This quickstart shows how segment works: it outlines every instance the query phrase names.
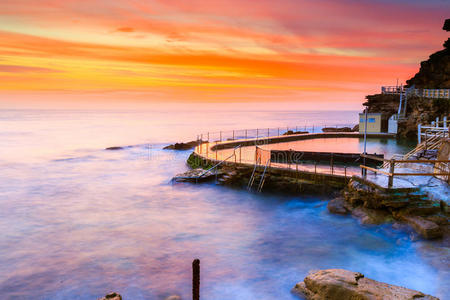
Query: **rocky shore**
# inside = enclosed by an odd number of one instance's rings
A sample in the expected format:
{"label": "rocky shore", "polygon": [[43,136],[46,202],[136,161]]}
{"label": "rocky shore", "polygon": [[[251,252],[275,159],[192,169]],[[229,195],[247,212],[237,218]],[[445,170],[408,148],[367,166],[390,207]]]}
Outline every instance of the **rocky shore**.
{"label": "rocky shore", "polygon": [[172,144],[165,147],[162,149],[169,150],[189,150],[194,148],[198,145],[202,143],[202,141],[191,141],[184,143],[184,142]]}
{"label": "rocky shore", "polygon": [[367,278],[362,274],[358,272],[354,272],[342,269],[329,269],[312,272],[303,281],[296,284],[292,291],[295,294],[308,300],[320,300],[324,299],[333,300],[349,300],[353,299],[364,300],[374,300],[378,299],[391,300],[411,300],[415,299],[432,300],[440,300],[437,298],[418,291],[402,287],[381,282]]}
{"label": "rocky shore", "polygon": [[449,233],[448,211],[446,202],[442,201],[424,200],[422,194],[405,191],[404,195],[399,192],[392,193],[379,191],[352,179],[340,196],[330,201],[327,205],[329,212],[343,215],[350,214],[359,220],[363,224],[373,224],[392,223],[399,227],[399,223],[407,224],[423,238],[428,239],[444,238],[448,239]]}

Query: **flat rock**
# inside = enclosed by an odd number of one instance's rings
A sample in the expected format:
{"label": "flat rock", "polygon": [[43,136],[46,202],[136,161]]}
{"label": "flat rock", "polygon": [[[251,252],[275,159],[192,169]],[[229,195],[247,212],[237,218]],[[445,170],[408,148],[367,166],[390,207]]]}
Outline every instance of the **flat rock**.
{"label": "flat rock", "polygon": [[357,218],[358,218],[361,223],[364,224],[381,224],[390,221],[390,217],[391,215],[386,211],[381,210],[377,209],[371,209],[360,206],[355,208],[352,211],[352,215]]}
{"label": "flat rock", "polygon": [[113,292],[112,292],[101,298],[98,300],[122,300],[122,298],[120,294]]}
{"label": "flat rock", "polygon": [[415,216],[405,215],[407,216],[402,216],[403,221],[407,222],[411,227],[423,237],[427,239],[433,239],[442,237],[442,232],[440,227],[435,223],[429,220],[423,218],[419,216]]}
{"label": "flat rock", "polygon": [[[178,174],[172,178],[172,181],[179,182],[192,182],[204,180],[208,180],[216,175],[214,172],[208,171],[205,170],[201,168],[197,168],[197,169],[190,170],[186,172],[179,174]],[[199,176],[202,175],[201,179]]]}
{"label": "flat rock", "polygon": [[320,270],[309,274],[303,281],[296,284],[292,291],[296,294],[309,300],[320,300],[324,299],[333,300],[410,300],[416,299],[431,300],[438,300],[438,298],[424,294],[418,291],[365,278],[363,274],[342,269],[328,269],[326,270]]}

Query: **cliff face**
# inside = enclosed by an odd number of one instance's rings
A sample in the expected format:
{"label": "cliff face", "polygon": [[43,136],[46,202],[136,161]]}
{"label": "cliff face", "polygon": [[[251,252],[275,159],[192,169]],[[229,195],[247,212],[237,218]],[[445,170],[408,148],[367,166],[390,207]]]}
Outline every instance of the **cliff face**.
{"label": "cliff face", "polygon": [[416,88],[443,89],[450,88],[450,37],[444,44],[444,50],[439,51],[431,55],[427,61],[421,62],[420,70],[415,76],[408,80],[406,82],[408,86],[415,85]]}
{"label": "cliff face", "polygon": [[417,135],[417,126],[419,123],[424,124],[429,124],[438,117],[442,118],[442,117],[450,114],[450,99],[435,99],[416,97],[408,97],[407,110],[406,115],[406,119],[399,121],[398,128],[398,134],[400,137],[411,138],[415,138]]}

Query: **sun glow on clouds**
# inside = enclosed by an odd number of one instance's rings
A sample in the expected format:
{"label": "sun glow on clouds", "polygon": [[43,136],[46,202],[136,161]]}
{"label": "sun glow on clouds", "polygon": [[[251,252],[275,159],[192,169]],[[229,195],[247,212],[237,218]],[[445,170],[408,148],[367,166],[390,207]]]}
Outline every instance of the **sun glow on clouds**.
{"label": "sun glow on clouds", "polygon": [[330,102],[344,100],[348,102],[361,103],[365,94],[376,91],[379,85],[392,83],[397,78],[404,80],[417,72],[419,62],[432,52],[440,49],[446,33],[440,29],[449,7],[440,1],[406,4],[401,1],[296,1],[292,0],[266,1],[217,0],[213,1],[194,0],[185,2],[168,0],[140,1],[126,0],[56,1],[7,0],[0,2],[0,89],[4,95],[25,93],[39,95],[43,92],[55,94],[124,93],[130,98],[146,96],[147,101],[198,101],[215,102],[244,101],[305,101],[312,98]]}

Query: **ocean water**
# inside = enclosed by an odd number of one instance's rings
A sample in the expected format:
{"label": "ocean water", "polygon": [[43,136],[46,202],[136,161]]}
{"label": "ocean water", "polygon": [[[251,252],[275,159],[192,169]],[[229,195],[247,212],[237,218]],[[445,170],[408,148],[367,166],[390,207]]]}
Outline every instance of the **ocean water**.
{"label": "ocean water", "polygon": [[[394,229],[390,225],[376,226],[361,226],[353,218],[331,215],[326,210],[326,198],[306,195],[282,196],[271,194],[256,194],[214,185],[170,184],[172,175],[188,170],[185,162],[191,151],[161,150],[168,143],[191,140],[200,132],[248,128],[311,124],[324,126],[328,124],[349,125],[357,123],[357,112],[215,111],[188,110],[175,112],[149,111],[5,110],[0,112],[0,293],[3,299],[95,299],[111,291],[119,292],[126,299],[162,299],[175,293],[189,300],[191,287],[191,264],[194,257],[201,260],[201,299],[298,299],[289,292],[310,270],[328,268],[344,268],[361,272],[368,277],[445,297],[446,278],[424,258],[419,250],[421,241],[411,241],[408,232]],[[105,151],[109,146],[131,146],[119,151]]]}

